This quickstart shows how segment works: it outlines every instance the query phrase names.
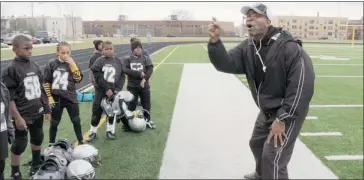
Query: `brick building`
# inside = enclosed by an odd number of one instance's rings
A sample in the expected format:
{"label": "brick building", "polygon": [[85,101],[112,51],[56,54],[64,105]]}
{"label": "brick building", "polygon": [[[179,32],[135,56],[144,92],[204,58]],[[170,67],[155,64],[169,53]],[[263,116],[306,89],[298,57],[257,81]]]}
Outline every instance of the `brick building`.
{"label": "brick building", "polygon": [[[181,21],[177,20],[143,21],[131,21],[127,20],[121,21],[117,20],[115,21],[83,21],[83,27],[85,34],[92,34],[108,36],[112,36],[115,34],[122,34],[123,36],[127,36],[133,34],[140,36],[145,36],[148,32],[152,34],[152,36],[159,37],[163,37],[172,34],[176,36],[194,37],[195,36],[208,36],[207,31],[207,27],[212,21]],[[223,30],[222,36],[235,36],[234,23],[232,22],[219,22]]]}

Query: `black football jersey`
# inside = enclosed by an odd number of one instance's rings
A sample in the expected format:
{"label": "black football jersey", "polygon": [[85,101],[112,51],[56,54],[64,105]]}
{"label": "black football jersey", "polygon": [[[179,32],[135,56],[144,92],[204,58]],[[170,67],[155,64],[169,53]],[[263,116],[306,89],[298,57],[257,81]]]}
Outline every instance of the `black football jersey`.
{"label": "black football jersey", "polygon": [[[95,87],[97,90],[106,91],[110,89],[114,91],[121,91],[125,81],[125,75],[122,68],[122,63],[120,59],[116,57],[109,57],[101,56],[101,57],[97,59],[90,69],[91,69],[94,74],[95,78],[95,83],[96,83]],[[102,78],[99,76],[102,75]]]}
{"label": "black football jersey", "polygon": [[2,80],[5,85],[8,89],[10,94],[11,99],[15,102],[17,109],[22,117],[29,124],[33,124],[32,120],[40,117],[45,113],[49,113],[50,111],[48,102],[48,98],[45,93],[43,86],[43,75],[40,68],[33,61],[17,57],[10,62],[7,68],[3,70],[2,76]]}
{"label": "black football jersey", "polygon": [[[73,75],[68,63],[62,62],[58,59],[54,59],[49,62],[46,66],[44,70],[44,83],[48,83],[52,86],[50,87],[52,95],[52,96],[59,97],[61,97],[70,101],[74,103],[78,103],[77,98],[76,87],[76,83],[80,82],[81,81],[76,81],[73,77]],[[59,100],[55,99],[53,99],[57,102]],[[79,75],[82,77],[82,74]]]}
{"label": "black football jersey", "polygon": [[[136,56],[133,55],[123,60],[125,72],[128,76],[128,87],[140,87],[140,85],[142,78],[141,76],[141,72],[147,73],[147,67],[149,66],[153,66],[151,59],[147,56],[146,55]],[[149,81],[148,78],[145,84],[147,86],[149,85]]]}

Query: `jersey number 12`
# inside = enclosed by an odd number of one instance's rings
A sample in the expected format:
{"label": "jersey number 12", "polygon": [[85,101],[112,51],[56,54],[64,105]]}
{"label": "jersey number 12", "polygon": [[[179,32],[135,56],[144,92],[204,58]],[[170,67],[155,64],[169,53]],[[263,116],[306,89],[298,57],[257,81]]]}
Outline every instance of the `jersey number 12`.
{"label": "jersey number 12", "polygon": [[42,97],[41,96],[41,86],[39,81],[39,77],[37,76],[29,76],[25,78],[24,79],[24,85],[26,90],[25,95],[28,100],[31,100]]}

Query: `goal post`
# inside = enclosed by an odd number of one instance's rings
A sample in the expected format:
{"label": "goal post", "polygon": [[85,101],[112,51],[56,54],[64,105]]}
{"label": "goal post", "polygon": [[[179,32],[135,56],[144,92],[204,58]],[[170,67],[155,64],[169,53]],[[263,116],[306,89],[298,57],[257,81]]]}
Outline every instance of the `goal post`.
{"label": "goal post", "polygon": [[[354,45],[355,45],[356,39],[359,40],[361,39],[359,38],[364,38],[359,36],[363,36],[363,29],[363,25],[355,25],[345,24],[347,25],[342,25],[340,26],[345,26],[348,34],[347,35],[348,40],[351,40],[351,44]],[[357,30],[359,31],[357,34]],[[360,32],[361,30],[362,32]]]}

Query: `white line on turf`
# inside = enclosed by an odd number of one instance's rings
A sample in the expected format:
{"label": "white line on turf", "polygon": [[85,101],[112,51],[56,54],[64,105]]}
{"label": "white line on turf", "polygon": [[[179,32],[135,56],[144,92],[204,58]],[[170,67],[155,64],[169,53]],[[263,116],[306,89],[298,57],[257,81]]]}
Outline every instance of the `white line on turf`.
{"label": "white line on turf", "polygon": [[160,66],[160,65],[164,63],[164,61],[166,61],[179,47],[179,45],[177,45],[163,60],[153,68],[156,69]]}
{"label": "white line on turf", "polygon": [[364,106],[362,105],[352,105],[344,104],[342,105],[310,105],[310,108],[355,108],[353,107],[361,108]]}
{"label": "white line on turf", "polygon": [[302,136],[342,136],[342,133],[340,132],[303,132],[299,134]]}
{"label": "white line on turf", "polygon": [[315,77],[326,78],[363,78],[363,76],[348,76],[334,75],[319,75]]}
{"label": "white line on turf", "polygon": [[200,44],[206,51],[208,51],[206,47],[204,45]]}
{"label": "white line on turf", "polygon": [[330,156],[325,156],[326,159],[330,161],[331,161],[340,160],[338,161],[347,160],[363,160],[363,155],[334,155]]}
{"label": "white line on turf", "polygon": [[315,116],[308,116],[307,115],[306,120],[317,120],[319,118]]}

